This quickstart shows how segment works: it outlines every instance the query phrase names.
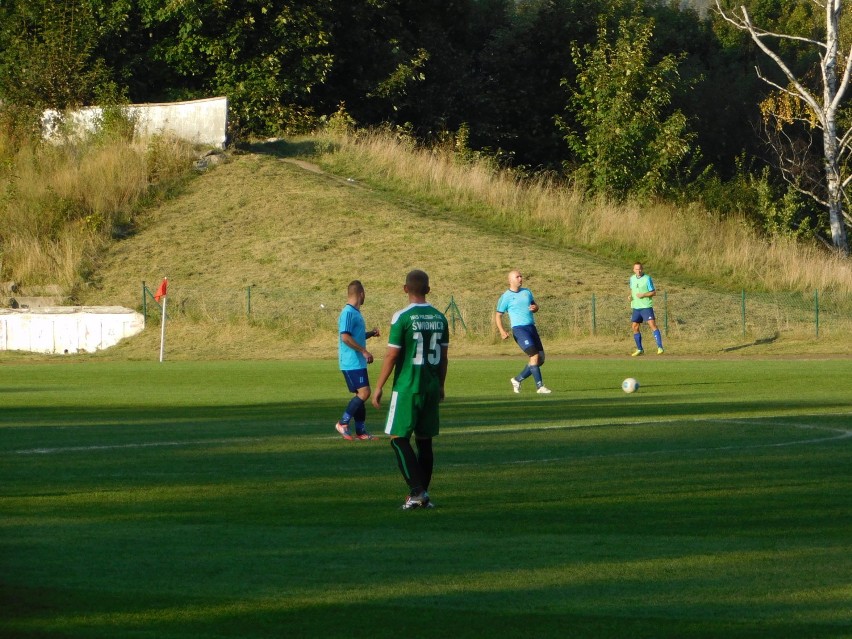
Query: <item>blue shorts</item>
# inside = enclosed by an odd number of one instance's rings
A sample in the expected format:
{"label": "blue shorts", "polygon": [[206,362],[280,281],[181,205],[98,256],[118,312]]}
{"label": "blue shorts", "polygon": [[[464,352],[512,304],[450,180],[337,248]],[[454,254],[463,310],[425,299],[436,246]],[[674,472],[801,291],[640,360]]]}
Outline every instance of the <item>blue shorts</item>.
{"label": "blue shorts", "polygon": [[516,342],[525,354],[531,356],[544,351],[540,337],[534,324],[516,326],[512,328],[513,336]]}
{"label": "blue shorts", "polygon": [[650,308],[633,309],[632,317],[630,322],[637,323],[641,323],[644,321],[646,322],[651,320],[655,320],[654,311],[652,307],[648,307]]}
{"label": "blue shorts", "polygon": [[345,370],[341,371],[346,380],[349,391],[356,393],[361,388],[370,386],[369,385],[368,373],[366,368],[361,368],[363,369]]}

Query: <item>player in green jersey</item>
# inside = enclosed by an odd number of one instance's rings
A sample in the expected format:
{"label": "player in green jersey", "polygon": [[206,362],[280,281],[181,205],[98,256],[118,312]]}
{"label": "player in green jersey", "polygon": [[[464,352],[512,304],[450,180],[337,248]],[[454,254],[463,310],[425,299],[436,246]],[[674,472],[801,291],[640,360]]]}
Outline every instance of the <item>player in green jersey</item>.
{"label": "player in green jersey", "polygon": [[[379,409],[384,385],[394,371],[393,387],[385,431],[391,438],[391,444],[401,472],[409,488],[409,495],[401,508],[405,510],[433,507],[428,491],[432,476],[434,461],[432,439],[439,434],[439,404],[444,398],[444,389],[448,363],[449,336],[447,318],[425,300],[430,290],[428,274],[420,270],[412,270],[408,274],[403,288],[409,299],[409,305],[394,314],[390,330],[388,347],[372,399],[373,406]],[[413,433],[418,449],[416,455],[410,441]]]}
{"label": "player in green jersey", "polygon": [[645,273],[641,262],[635,262],[633,268],[634,273],[629,280],[629,285],[631,292],[630,298],[632,313],[631,322],[636,349],[631,355],[635,357],[644,354],[640,329],[641,323],[646,322],[651,330],[657,346],[657,354],[664,354],[661,333],[657,326],[653,306],[653,298],[657,293],[650,275]]}

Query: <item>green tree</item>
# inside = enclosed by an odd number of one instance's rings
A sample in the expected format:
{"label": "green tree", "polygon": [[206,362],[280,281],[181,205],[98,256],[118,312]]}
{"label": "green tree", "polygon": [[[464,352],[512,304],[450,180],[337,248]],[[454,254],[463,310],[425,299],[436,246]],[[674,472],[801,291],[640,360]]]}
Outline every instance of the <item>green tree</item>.
{"label": "green tree", "polygon": [[[849,10],[844,11],[842,0],[812,3],[823,11],[822,21],[817,19],[811,3],[797,2],[786,3],[778,31],[773,31],[744,4],[730,10],[729,3],[716,0],[717,11],[724,20],[750,37],[753,43],[772,62],[769,73],[757,66],[757,75],[773,91],[761,104],[767,141],[775,153],[782,175],[793,188],[826,208],[832,245],[844,256],[850,255],[847,227],[850,221],[848,186],[852,179],[852,115],[844,103],[852,76],[852,47],[844,37],[849,31]],[[765,2],[757,2],[756,9],[764,8]]]}
{"label": "green tree", "polygon": [[166,64],[181,80],[181,86],[175,88],[173,97],[196,97],[218,94],[228,95],[230,102],[232,125],[238,130],[272,134],[300,126],[304,104],[311,91],[324,81],[332,62],[324,16],[329,10],[330,0],[244,0],[240,2],[225,0],[200,0],[196,2],[175,2],[168,0],[142,0],[142,24],[159,35],[149,54],[151,60]]}
{"label": "green tree", "polygon": [[557,119],[565,138],[579,160],[579,171],[594,191],[622,198],[632,194],[640,196],[666,195],[681,176],[688,156],[693,149],[694,135],[687,130],[687,121],[682,112],[670,108],[673,94],[679,83],[678,56],[668,55],[652,65],[650,45],[653,34],[653,21],[639,16],[621,19],[614,41],[602,19],[596,44],[572,47],[572,57],[579,70],[569,108],[580,130],[568,126],[564,118]]}
{"label": "green tree", "polygon": [[0,95],[6,107],[26,111],[31,114],[38,113],[44,108],[65,109],[87,104],[106,97],[115,98],[118,91],[107,66],[97,52],[100,35],[97,18],[90,3],[85,0],[15,0],[0,6]]}

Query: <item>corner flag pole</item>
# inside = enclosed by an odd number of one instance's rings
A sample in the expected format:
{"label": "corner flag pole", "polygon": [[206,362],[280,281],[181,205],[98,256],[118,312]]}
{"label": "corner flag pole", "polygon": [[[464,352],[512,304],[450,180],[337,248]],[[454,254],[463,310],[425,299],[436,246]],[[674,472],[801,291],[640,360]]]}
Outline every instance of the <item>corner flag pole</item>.
{"label": "corner flag pole", "polygon": [[161,343],[160,348],[159,361],[163,362],[164,358],[165,340],[165,333],[167,317],[166,311],[167,295],[167,287],[168,281],[165,277],[157,290],[157,291],[154,297],[158,303],[162,297],[161,320]]}
{"label": "corner flag pole", "polygon": [[165,340],[166,318],[166,308],[167,296],[164,296],[163,299],[162,312],[161,335],[161,341],[159,357],[159,361],[162,363],[164,359]]}

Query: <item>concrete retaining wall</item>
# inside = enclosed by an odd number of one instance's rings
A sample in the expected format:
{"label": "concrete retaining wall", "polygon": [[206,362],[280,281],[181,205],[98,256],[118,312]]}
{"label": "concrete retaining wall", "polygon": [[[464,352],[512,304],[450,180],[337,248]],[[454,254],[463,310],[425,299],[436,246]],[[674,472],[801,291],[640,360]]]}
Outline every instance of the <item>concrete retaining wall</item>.
{"label": "concrete retaining wall", "polygon": [[[171,133],[190,142],[224,149],[226,143],[227,123],[227,97],[216,97],[207,99],[172,103],[138,104],[125,107],[129,117],[134,118],[136,122],[135,134],[144,137],[159,133]],[[72,131],[83,133],[96,131],[100,124],[103,112],[100,107],[87,107],[65,115],[65,126]],[[46,110],[42,117],[42,131],[45,139],[55,139],[59,137],[63,116],[56,110]]]}
{"label": "concrete retaining wall", "polygon": [[25,309],[0,309],[0,350],[11,350],[61,354],[71,354],[81,352],[93,352],[114,346],[122,339],[140,333],[144,327],[144,319],[141,314],[123,307],[52,307],[33,311]]}

